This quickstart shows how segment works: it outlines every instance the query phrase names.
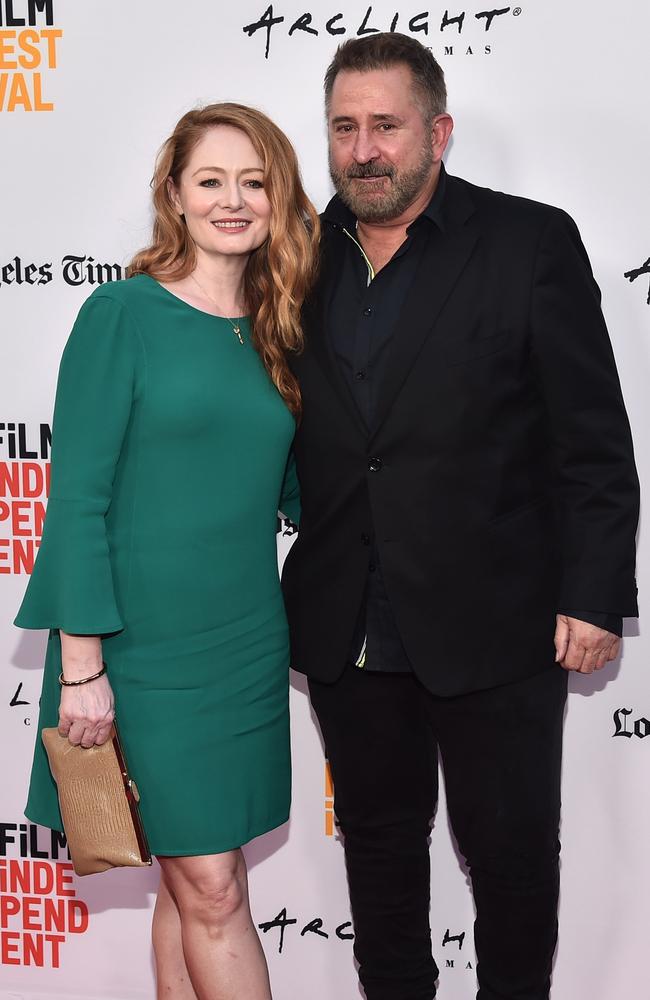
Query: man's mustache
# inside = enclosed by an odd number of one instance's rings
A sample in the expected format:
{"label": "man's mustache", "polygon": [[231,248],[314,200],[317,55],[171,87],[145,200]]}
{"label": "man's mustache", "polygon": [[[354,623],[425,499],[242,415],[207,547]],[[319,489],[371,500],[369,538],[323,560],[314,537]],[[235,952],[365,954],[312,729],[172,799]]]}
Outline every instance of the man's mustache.
{"label": "man's mustache", "polygon": [[348,179],[356,179],[387,176],[392,179],[396,170],[390,166],[372,161],[364,164],[357,164],[350,167],[346,170],[345,175]]}

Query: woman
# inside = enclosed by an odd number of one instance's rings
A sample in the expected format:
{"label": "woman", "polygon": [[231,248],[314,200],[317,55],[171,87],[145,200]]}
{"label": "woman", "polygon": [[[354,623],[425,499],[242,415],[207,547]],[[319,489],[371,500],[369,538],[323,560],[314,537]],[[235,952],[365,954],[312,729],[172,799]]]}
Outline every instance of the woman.
{"label": "woman", "polygon": [[[287,629],[278,578],[275,538],[277,507],[296,518],[297,491],[287,459],[301,405],[298,387],[287,365],[287,353],[301,348],[299,309],[313,277],[319,220],[302,187],[294,151],[282,132],[260,112],[235,104],[217,104],[185,114],[161,150],[153,182],[155,215],[152,244],[132,260],[129,280],[99,287],[83,305],[61,363],[54,422],[52,487],[41,550],[16,625],[51,629],[38,728],[56,725],[71,742],[85,747],[105,742],[115,710],[129,766],[140,790],[142,817],[152,853],[159,857],[163,877],[154,915],[154,943],[159,995],[181,1000],[264,1000],[271,996],[265,960],[250,915],[242,844],[287,820],[290,792]],[[36,823],[62,828],[55,787],[38,740],[26,813]]]}

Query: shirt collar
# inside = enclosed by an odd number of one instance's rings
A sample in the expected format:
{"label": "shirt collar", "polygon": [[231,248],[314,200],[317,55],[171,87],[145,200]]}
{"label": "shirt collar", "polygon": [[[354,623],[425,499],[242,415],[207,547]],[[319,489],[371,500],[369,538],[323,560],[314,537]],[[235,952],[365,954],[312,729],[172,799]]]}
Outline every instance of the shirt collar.
{"label": "shirt collar", "polygon": [[[407,233],[423,218],[427,218],[432,222],[443,232],[445,231],[443,208],[447,183],[447,173],[442,162],[436,188],[427,206],[408,228]],[[322,216],[323,220],[337,226],[345,228],[352,232],[356,226],[357,221],[353,213],[343,202],[339,196],[335,195],[328,204]]]}
{"label": "shirt collar", "polygon": [[[444,232],[445,228],[443,213],[443,206],[447,184],[447,177],[445,168],[443,163],[441,162],[438,182],[435,190],[427,206],[420,217],[425,216],[437,225],[440,230]],[[415,222],[419,221],[416,218]]]}

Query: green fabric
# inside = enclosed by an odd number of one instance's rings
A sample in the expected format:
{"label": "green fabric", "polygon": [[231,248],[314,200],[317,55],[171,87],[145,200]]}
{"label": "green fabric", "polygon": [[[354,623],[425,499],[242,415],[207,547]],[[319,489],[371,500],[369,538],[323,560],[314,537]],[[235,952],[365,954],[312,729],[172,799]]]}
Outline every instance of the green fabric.
{"label": "green fabric", "polygon": [[[143,821],[153,853],[188,856],[230,850],[287,820],[290,794],[288,711],[288,635],[278,576],[275,532],[278,508],[298,520],[297,481],[289,453],[295,426],[252,345],[248,321],[242,321],[243,347],[229,323],[186,305],[146,275],[99,287],[82,308],[62,358],[54,416],[51,493],[41,548],[16,624],[24,628],[50,628],[38,728],[57,725],[61,660],[59,631],[103,635],[103,652],[115,696],[117,717],[128,763],[140,790]],[[35,822],[61,829],[56,790],[39,737],[37,741],[26,815]]]}

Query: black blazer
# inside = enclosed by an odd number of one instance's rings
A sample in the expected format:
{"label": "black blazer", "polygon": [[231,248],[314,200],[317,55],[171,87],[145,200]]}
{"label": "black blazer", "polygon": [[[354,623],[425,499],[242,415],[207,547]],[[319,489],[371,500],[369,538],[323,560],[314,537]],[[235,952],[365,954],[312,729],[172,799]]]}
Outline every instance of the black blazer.
{"label": "black blazer", "polygon": [[406,651],[416,674],[434,694],[451,695],[497,685],[553,666],[555,615],[558,607],[637,615],[634,571],[638,489],[630,432],[597,287],[575,224],[560,210],[472,185],[448,176],[443,208],[444,232],[433,232],[394,337],[374,427],[367,432],[325,339],[325,315],[341,262],[337,233],[325,221],[320,280],[304,311],[305,351],[292,362],[302,390],[304,413],[294,444],[303,507],[299,535],[284,565],[283,586],[290,627],[293,667],[321,681],[334,681],[344,668],[367,577],[371,537],[376,540],[387,591]]}

